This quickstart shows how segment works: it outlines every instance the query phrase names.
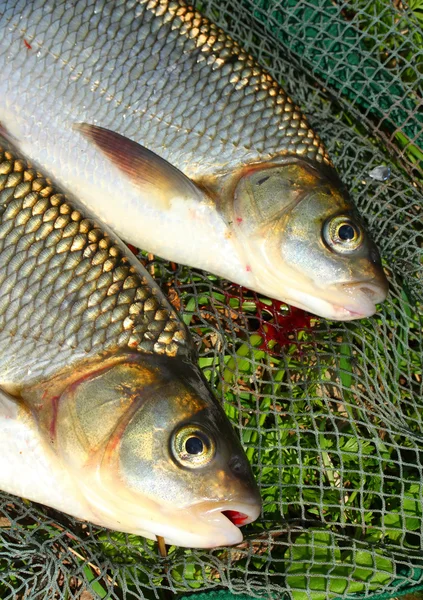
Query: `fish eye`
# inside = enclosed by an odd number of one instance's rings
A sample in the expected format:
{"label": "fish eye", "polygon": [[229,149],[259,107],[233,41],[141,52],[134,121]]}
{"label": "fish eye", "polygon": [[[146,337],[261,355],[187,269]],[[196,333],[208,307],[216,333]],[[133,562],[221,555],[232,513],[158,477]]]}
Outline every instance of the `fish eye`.
{"label": "fish eye", "polygon": [[337,252],[344,253],[348,253],[356,250],[362,243],[364,236],[362,228],[348,216],[340,215],[330,219],[324,223],[323,230],[323,237],[326,244],[332,249]]}
{"label": "fish eye", "polygon": [[176,461],[182,465],[191,468],[196,468],[205,466],[212,460],[215,454],[215,443],[211,435],[203,429],[198,426],[186,425],[180,428],[173,433],[171,441],[171,447],[172,453]]}

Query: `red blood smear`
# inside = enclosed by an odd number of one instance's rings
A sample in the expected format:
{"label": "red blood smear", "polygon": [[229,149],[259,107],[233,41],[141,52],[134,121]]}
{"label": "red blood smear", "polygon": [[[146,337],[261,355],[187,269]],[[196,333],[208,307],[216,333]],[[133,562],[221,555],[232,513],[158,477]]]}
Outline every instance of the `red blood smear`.
{"label": "red blood smear", "polygon": [[[292,339],[292,334],[297,331],[310,328],[311,321],[314,317],[301,309],[289,305],[288,310],[281,310],[282,307],[287,308],[286,304],[280,301],[272,300],[270,305],[261,301],[256,293],[251,291],[246,288],[240,287],[238,293],[234,294],[226,292],[225,295],[229,298],[239,298],[241,306],[244,300],[244,293],[248,294],[250,300],[256,305],[257,311],[253,316],[259,320],[259,326],[256,333],[264,339],[259,348],[265,350],[271,354],[279,354],[274,350],[273,346],[283,347],[297,342]],[[272,349],[268,344],[273,341]],[[270,323],[268,315],[272,318]]]}
{"label": "red blood smear", "polygon": [[236,511],[230,510],[226,510],[228,511],[223,511],[222,514],[228,518],[233,524],[239,527],[243,525],[248,519],[248,515],[246,515],[243,513]]}
{"label": "red blood smear", "polygon": [[140,251],[134,246],[128,243],[127,242],[127,246],[136,257]]}
{"label": "red blood smear", "polygon": [[295,343],[291,336],[295,332],[309,328],[313,317],[302,310],[294,307],[290,307],[288,312],[283,313],[276,311],[273,303],[271,307],[265,305],[265,309],[272,309],[268,311],[274,316],[274,323],[262,322],[258,332],[263,338],[263,342],[259,348],[269,350],[269,342],[273,341],[282,347]]}
{"label": "red blood smear", "polygon": [[24,39],[24,41],[23,39],[26,48],[28,49],[32,49],[32,46],[27,42],[28,41]]}

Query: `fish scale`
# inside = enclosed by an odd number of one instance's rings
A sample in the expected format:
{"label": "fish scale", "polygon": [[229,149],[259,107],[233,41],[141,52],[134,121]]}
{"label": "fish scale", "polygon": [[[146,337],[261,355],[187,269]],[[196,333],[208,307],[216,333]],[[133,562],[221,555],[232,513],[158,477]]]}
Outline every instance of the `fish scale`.
{"label": "fish scale", "polygon": [[270,297],[331,319],[350,320],[372,315],[389,289],[377,253],[318,135],[310,127],[305,116],[274,79],[250,55],[220,29],[181,0],[92,0],[88,1],[0,0],[0,124],[18,149],[73,194],[123,240],[163,258],[203,270]]}
{"label": "fish scale", "polygon": [[238,527],[254,521],[260,513],[261,498],[239,439],[195,362],[194,345],[183,322],[139,261],[108,229],[78,208],[77,201],[61,193],[52,182],[0,141],[0,488],[103,526],[155,539],[159,535],[169,544],[210,547],[241,542],[243,536]]}
{"label": "fish scale", "polygon": [[46,376],[80,360],[112,349],[132,350],[174,356],[191,350],[184,326],[148,275],[142,276],[124,255],[121,245],[92,220],[83,217],[64,194],[57,193],[52,184],[22,160],[17,160],[12,152],[0,146],[0,344],[8,350],[0,355],[0,378],[3,383],[16,386],[24,376],[26,384],[41,376]]}
{"label": "fish scale", "polygon": [[[160,1],[120,2],[55,2],[47,5],[41,0],[24,3],[9,1],[1,3],[0,28],[7,31],[0,52],[3,75],[2,90],[7,89],[11,103],[16,92],[16,65],[20,71],[20,77],[28,81],[27,101],[36,96],[55,121],[66,118],[70,111],[79,119],[93,118],[154,149],[160,148],[160,155],[191,176],[200,164],[202,175],[243,163],[266,159],[291,152],[331,164],[321,140],[310,129],[304,116],[289,98],[240,46],[198,13],[181,3]],[[3,62],[10,48],[22,43],[22,37],[33,46],[32,51],[24,52],[11,69]],[[67,90],[55,73],[59,67],[65,67],[69,78]],[[97,95],[104,95],[106,101],[101,108],[97,106]],[[139,116],[139,120],[127,119],[130,114]],[[240,98],[244,110],[239,111]],[[255,126],[260,117],[260,127]]]}

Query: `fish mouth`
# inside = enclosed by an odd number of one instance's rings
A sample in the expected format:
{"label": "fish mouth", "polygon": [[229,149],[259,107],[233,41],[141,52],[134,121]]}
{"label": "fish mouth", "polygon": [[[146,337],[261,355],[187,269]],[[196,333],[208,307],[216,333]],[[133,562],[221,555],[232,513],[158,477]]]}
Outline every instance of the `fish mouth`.
{"label": "fish mouth", "polygon": [[339,309],[346,311],[347,315],[351,315],[351,319],[368,317],[373,315],[376,311],[376,305],[382,302],[386,299],[388,291],[388,283],[386,279],[382,280],[378,279],[371,279],[373,280],[364,281],[344,286],[344,291],[349,295],[354,296],[354,302],[351,304],[347,302]]}
{"label": "fish mouth", "polygon": [[[157,500],[147,495],[135,493],[131,490],[122,489],[116,494],[116,487],[110,485],[115,479],[105,482],[101,479],[98,469],[95,474],[88,468],[88,478],[81,477],[79,471],[74,478],[91,513],[89,520],[104,527],[143,536],[154,541],[158,535],[164,539],[166,544],[191,548],[212,548],[239,544],[244,539],[240,528],[256,520],[261,512],[261,498],[258,489],[244,490],[230,498],[207,499],[175,506],[172,501]],[[93,488],[92,481],[97,481],[99,485]]]}
{"label": "fish mouth", "polygon": [[370,280],[357,282],[353,284],[347,284],[329,291],[326,298],[292,288],[286,289],[287,295],[287,302],[306,311],[330,320],[345,321],[366,318],[372,316],[376,311],[376,305],[384,301],[388,292],[388,284],[387,280],[372,279]]}
{"label": "fish mouth", "polygon": [[256,520],[261,513],[261,505],[230,502],[226,505],[211,508],[211,503],[203,503],[189,507],[181,512],[177,511],[172,513],[170,518],[166,524],[156,525],[153,533],[144,530],[141,534],[153,540],[158,535],[163,537],[167,545],[174,545],[182,547],[199,548],[207,549],[225,546],[231,546],[241,543],[244,537],[240,528]]}
{"label": "fish mouth", "polygon": [[250,517],[246,514],[238,511],[232,510],[225,510],[227,511],[222,511],[222,514],[234,524],[235,526],[240,527],[247,524],[251,522],[251,521]]}
{"label": "fish mouth", "polygon": [[209,535],[204,537],[202,547],[209,548],[219,546],[225,546],[237,544],[243,540],[243,536],[240,528],[255,521],[259,517],[261,510],[260,504],[233,503],[229,503],[207,511],[207,505],[202,504],[196,507],[196,515],[200,522],[206,524],[209,531]]}
{"label": "fish mouth", "polygon": [[[90,518],[94,523],[114,529],[143,536],[150,539],[155,540],[157,536],[163,537],[167,545],[174,545],[182,547],[207,549],[238,544],[244,539],[240,528],[254,521],[259,517],[261,510],[261,502],[253,497],[250,502],[228,501],[224,503],[218,503],[211,501],[206,501],[176,509],[170,505],[153,503],[151,507],[148,506],[149,499],[145,497],[145,503],[140,501],[134,502],[127,498],[120,498],[118,505],[113,505],[114,495],[111,502],[104,504],[105,496],[87,498],[92,514]],[[147,511],[143,512],[144,504]]]}

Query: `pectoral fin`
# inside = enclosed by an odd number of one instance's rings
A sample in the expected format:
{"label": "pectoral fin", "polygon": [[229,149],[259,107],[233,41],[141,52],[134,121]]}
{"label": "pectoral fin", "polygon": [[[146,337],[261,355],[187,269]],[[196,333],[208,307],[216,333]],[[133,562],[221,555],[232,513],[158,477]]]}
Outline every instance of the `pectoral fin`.
{"label": "pectoral fin", "polygon": [[170,208],[173,199],[201,200],[205,197],[203,192],[187,177],[180,171],[168,162],[153,152],[128,138],[110,130],[86,123],[74,124],[73,129],[79,132],[88,140],[100,149],[104,155],[140,189],[143,195],[147,195],[149,199],[161,204],[164,209]]}
{"label": "pectoral fin", "polygon": [[0,387],[0,472],[1,476],[0,483],[1,490],[41,503],[66,512],[80,518],[93,519],[93,514],[82,497],[66,467],[55,454],[50,445],[43,437],[39,429],[37,421],[33,414]]}

